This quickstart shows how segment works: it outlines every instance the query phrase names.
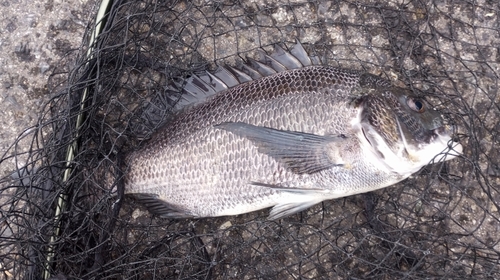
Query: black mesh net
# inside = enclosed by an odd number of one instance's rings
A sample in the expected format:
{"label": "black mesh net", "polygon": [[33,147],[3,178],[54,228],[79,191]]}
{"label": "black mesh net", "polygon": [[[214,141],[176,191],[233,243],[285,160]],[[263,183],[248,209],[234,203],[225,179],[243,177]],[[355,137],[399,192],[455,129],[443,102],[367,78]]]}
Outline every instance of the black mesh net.
{"label": "black mesh net", "polygon": [[[494,0],[323,1],[319,0],[253,1],[144,1],[116,1],[109,5],[105,19],[99,22],[102,32],[91,47],[85,47],[99,25],[93,22],[84,42],[82,52],[65,85],[53,91],[54,97],[47,105],[36,126],[22,135],[0,162],[15,161],[18,167],[14,175],[1,179],[0,278],[117,279],[500,279],[499,209],[500,193],[500,123],[500,96],[498,92],[500,67],[500,4]],[[363,69],[426,96],[459,128],[457,134],[464,148],[464,155],[454,160],[428,166],[400,184],[374,192],[324,202],[298,214],[276,221],[267,221],[268,209],[233,217],[170,220],[157,218],[131,200],[122,199],[119,185],[123,155],[136,148],[167,120],[176,97],[167,86],[197,71],[214,70],[217,64],[237,65],[247,56],[255,57],[258,48],[270,52],[274,43],[289,47],[298,39],[309,53],[319,56],[325,64],[352,69]],[[28,153],[14,152],[23,143],[28,143]]]}

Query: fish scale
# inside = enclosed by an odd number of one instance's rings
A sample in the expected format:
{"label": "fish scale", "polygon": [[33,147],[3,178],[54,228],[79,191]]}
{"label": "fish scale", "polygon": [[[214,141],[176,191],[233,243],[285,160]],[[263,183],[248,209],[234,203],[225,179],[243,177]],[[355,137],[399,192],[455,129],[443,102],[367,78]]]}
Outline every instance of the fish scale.
{"label": "fish scale", "polygon": [[[183,137],[182,133],[190,134],[198,125],[206,125],[213,120],[223,118],[226,114],[230,114],[237,110],[241,110],[248,106],[262,101],[265,102],[279,96],[291,95],[295,93],[307,93],[311,94],[320,93],[327,93],[342,98],[343,94],[358,85],[359,75],[357,71],[338,69],[333,67],[313,66],[283,72],[247,83],[238,85],[225,92],[225,94],[218,95],[208,102],[201,104],[197,108],[197,110],[192,110],[178,118],[175,122],[179,129],[176,129],[171,137],[175,138],[176,136]],[[306,86],[305,83],[310,80],[315,80],[316,86]]]}
{"label": "fish scale", "polygon": [[[191,217],[209,217],[240,214],[273,206],[270,219],[280,218],[305,209],[321,201],[379,189],[401,181],[428,163],[433,157],[446,148],[451,138],[448,134],[439,135],[434,127],[427,128],[429,143],[414,143],[410,130],[400,128],[408,122],[399,122],[403,112],[423,128],[430,127],[426,120],[431,119],[434,124],[441,123],[441,115],[430,108],[424,114],[425,118],[402,111],[412,109],[406,103],[414,100],[405,90],[391,87],[387,81],[367,73],[318,65],[290,69],[275,65],[276,74],[259,73],[264,77],[235,85],[219,93],[207,83],[210,79],[237,81],[239,72],[231,69],[203,77],[193,76],[188,84],[190,99],[193,103],[180,108],[176,118],[162,127],[145,146],[126,157],[125,193],[143,203],[153,212],[161,216],[174,218]],[[266,56],[264,61],[251,61],[247,67],[261,63],[270,67],[287,59],[280,49],[278,57]],[[396,108],[385,100],[384,95],[404,104]],[[442,160],[447,160],[461,152],[461,145],[455,144],[455,152]],[[301,62],[297,59],[285,65],[294,66]],[[196,103],[196,94],[202,95],[200,103]],[[415,156],[416,152],[422,153],[421,159]],[[365,108],[366,104],[373,104],[373,108]],[[388,134],[395,139],[384,139]],[[257,73],[259,68],[251,68]]]}

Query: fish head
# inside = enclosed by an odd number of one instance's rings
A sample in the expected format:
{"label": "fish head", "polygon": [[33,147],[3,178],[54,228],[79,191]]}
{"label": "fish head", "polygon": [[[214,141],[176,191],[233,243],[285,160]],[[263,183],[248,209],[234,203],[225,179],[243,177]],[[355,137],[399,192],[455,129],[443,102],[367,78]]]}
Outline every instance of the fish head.
{"label": "fish head", "polygon": [[461,154],[462,146],[451,138],[453,127],[447,124],[439,111],[435,110],[427,101],[414,95],[408,90],[396,88],[384,88],[371,90],[356,101],[359,109],[359,118],[360,138],[364,138],[361,143],[365,144],[375,157],[379,161],[392,171],[405,177],[409,176],[431,162],[439,162],[451,159]]}

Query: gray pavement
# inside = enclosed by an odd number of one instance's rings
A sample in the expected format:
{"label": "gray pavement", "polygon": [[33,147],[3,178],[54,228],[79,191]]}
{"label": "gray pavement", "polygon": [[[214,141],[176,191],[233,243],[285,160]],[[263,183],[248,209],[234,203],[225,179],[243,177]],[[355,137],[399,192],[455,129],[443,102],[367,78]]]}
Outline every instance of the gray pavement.
{"label": "gray pavement", "polygon": [[[17,136],[31,126],[35,125],[42,106],[51,96],[50,88],[47,86],[49,78],[53,73],[63,71],[63,66],[68,66],[60,61],[72,61],[77,54],[82,42],[82,38],[90,18],[94,12],[96,0],[70,0],[66,1],[56,0],[37,1],[23,0],[5,0],[0,2],[0,159],[6,153],[12,155],[15,151],[9,148],[14,142]],[[0,164],[0,178],[9,174],[16,167],[13,159]],[[29,148],[28,143],[20,145],[21,151]]]}

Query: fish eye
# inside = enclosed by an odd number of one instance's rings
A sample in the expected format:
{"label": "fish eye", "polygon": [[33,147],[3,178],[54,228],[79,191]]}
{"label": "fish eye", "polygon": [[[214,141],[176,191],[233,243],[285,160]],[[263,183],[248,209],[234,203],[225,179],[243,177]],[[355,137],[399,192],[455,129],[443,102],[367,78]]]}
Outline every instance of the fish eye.
{"label": "fish eye", "polygon": [[411,98],[407,100],[407,102],[408,106],[413,110],[419,113],[423,113],[425,110],[424,103],[420,100]]}

